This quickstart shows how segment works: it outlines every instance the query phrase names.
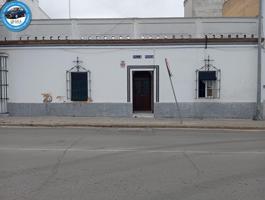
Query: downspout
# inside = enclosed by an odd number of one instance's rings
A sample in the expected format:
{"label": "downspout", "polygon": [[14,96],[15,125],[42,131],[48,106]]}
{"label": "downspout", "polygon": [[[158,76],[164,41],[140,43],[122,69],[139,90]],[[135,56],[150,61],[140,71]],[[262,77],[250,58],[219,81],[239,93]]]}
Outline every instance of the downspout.
{"label": "downspout", "polygon": [[262,12],[263,4],[263,0],[260,0],[259,7],[258,27],[258,53],[257,78],[257,97],[256,108],[256,112],[254,118],[254,120],[263,120],[262,106],[261,97],[262,83],[261,85],[262,73],[261,75],[262,67],[262,16],[263,18]]}
{"label": "downspout", "polygon": [[69,10],[68,16],[69,14],[69,19],[73,18],[71,16],[71,0],[68,0],[68,5],[69,9],[68,12]]}

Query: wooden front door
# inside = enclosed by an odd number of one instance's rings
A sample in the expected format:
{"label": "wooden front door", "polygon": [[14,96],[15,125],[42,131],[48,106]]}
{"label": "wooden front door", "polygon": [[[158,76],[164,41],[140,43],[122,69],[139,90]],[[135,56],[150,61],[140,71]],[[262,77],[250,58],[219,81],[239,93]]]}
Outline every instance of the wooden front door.
{"label": "wooden front door", "polygon": [[134,72],[133,73],[133,111],[136,112],[142,112],[140,111],[147,112],[152,112],[153,108],[153,72],[149,71],[136,71]]}

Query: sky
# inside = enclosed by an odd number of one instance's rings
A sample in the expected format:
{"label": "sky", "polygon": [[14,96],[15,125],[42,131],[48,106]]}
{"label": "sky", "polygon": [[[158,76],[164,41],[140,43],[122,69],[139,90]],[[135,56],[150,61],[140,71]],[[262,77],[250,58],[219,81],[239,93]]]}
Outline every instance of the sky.
{"label": "sky", "polygon": [[[138,17],[183,17],[184,13],[183,0],[71,0],[71,18],[115,18]],[[52,18],[69,18],[69,0],[39,0],[41,8]]]}

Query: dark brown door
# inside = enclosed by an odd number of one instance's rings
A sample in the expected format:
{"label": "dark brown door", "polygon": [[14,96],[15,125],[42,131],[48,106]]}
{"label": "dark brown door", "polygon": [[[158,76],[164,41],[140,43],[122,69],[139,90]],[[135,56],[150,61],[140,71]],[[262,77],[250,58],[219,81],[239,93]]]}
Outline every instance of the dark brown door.
{"label": "dark brown door", "polygon": [[152,73],[154,72],[146,71],[136,71],[134,72],[133,73],[133,111],[136,112],[140,112],[142,111],[147,112],[152,112],[153,102],[152,93],[152,87],[153,83],[152,81],[153,77]]}

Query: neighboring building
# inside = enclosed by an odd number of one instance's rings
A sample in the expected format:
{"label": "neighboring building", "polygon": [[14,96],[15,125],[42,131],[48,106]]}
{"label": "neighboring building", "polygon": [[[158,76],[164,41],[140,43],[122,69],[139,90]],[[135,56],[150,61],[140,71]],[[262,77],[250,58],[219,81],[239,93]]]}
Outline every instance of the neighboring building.
{"label": "neighboring building", "polygon": [[224,0],[184,0],[184,17],[220,17],[222,16]]}
{"label": "neighboring building", "polygon": [[0,0],[0,8],[3,6],[6,1],[7,0]]}
{"label": "neighboring building", "polygon": [[[145,112],[152,113],[156,117],[177,117],[174,100],[165,63],[165,57],[169,61],[173,82],[183,117],[206,118],[252,118],[255,111],[257,79],[257,18],[215,18],[167,18],[125,19],[97,19],[33,20],[31,24],[26,30],[16,33],[9,33],[4,27],[0,26],[1,91],[0,106],[0,113],[8,113],[13,116],[37,116],[44,115],[67,116],[124,116],[129,117],[138,112]],[[262,90],[264,103],[265,97],[265,86]],[[263,75],[263,85],[265,85],[265,78]]]}
{"label": "neighboring building", "polygon": [[185,17],[222,17],[220,16],[229,17],[254,17],[258,16],[259,12],[259,0],[184,0],[184,13]]}
{"label": "neighboring building", "polygon": [[[18,0],[25,3],[26,3],[29,7],[32,13],[32,19],[49,19],[49,17],[39,6],[39,0]],[[15,1],[13,0],[0,0],[0,9],[3,6],[5,2]]]}
{"label": "neighboring building", "polygon": [[239,16],[246,17],[255,17],[259,15],[259,0],[226,0],[224,4],[223,11],[223,16],[234,17],[241,17]]}

